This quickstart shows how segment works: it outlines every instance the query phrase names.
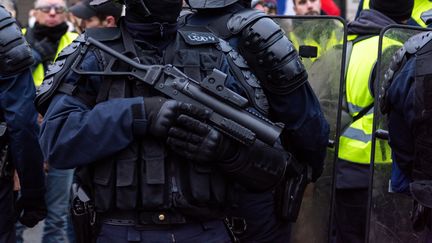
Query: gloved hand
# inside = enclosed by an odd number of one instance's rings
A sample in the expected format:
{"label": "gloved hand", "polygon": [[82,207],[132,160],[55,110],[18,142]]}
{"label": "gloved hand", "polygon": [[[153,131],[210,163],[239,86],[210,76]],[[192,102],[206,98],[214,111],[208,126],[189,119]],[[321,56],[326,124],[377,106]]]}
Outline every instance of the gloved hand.
{"label": "gloved hand", "polygon": [[47,214],[47,210],[44,197],[37,198],[33,199],[27,199],[22,197],[17,200],[16,205],[16,211],[19,222],[28,227],[34,227],[37,223],[45,218]]}
{"label": "gloved hand", "polygon": [[49,61],[53,61],[54,60],[57,49],[57,43],[51,41],[47,38],[45,38],[40,41],[35,42],[33,45],[33,47],[35,50],[40,56],[41,62]]}
{"label": "gloved hand", "polygon": [[199,120],[198,119],[204,120],[208,117],[209,113],[205,111],[198,111],[200,114],[193,113],[197,119],[194,118],[188,115],[183,114],[178,117],[175,126],[169,129],[167,143],[173,151],[189,160],[201,162],[224,161],[231,158],[235,155],[237,147],[236,142],[231,139],[226,137],[220,132],[211,126]]}
{"label": "gloved hand", "polygon": [[160,137],[165,138],[167,135],[169,129],[173,124],[178,115],[177,110],[180,103],[174,100],[169,100],[163,97],[157,96],[153,96],[155,97],[144,98],[144,106],[148,122],[149,123],[148,128],[148,132],[156,136],[156,137]]}

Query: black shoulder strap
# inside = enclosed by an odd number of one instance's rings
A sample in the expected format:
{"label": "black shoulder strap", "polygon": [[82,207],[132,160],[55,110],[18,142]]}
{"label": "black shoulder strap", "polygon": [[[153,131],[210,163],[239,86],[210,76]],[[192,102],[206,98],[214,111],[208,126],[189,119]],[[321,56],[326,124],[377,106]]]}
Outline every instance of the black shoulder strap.
{"label": "black shoulder strap", "polygon": [[[94,38],[102,42],[109,42],[111,48],[122,53],[127,55],[132,58],[136,58],[136,52],[134,46],[133,41],[124,29],[123,23],[120,23],[120,28],[91,28],[86,31],[86,35]],[[117,77],[115,78],[108,76],[104,77],[104,81],[99,89],[96,99],[96,104],[109,99],[114,98],[126,97],[126,81]],[[104,52],[100,52],[99,57],[101,59],[104,66],[116,61],[112,56]]]}

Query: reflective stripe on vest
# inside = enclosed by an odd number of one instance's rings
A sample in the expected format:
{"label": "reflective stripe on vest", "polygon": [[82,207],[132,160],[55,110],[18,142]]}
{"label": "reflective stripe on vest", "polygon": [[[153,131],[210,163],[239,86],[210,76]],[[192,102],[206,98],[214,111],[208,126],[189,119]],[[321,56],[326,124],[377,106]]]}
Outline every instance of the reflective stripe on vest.
{"label": "reflective stripe on vest", "polygon": [[[72,41],[78,37],[77,33],[70,32],[66,32],[60,39],[55,57],[56,59],[61,50],[71,43],[72,43]],[[42,64],[39,64],[35,69],[32,74],[34,81],[35,86],[38,87],[42,84],[44,77],[45,71]],[[24,36],[27,30],[25,27],[22,31],[22,32]]]}
{"label": "reflective stripe on vest", "polygon": [[[368,164],[370,163],[372,144],[372,139],[373,111],[369,112],[371,113],[365,115],[361,118],[352,123],[344,132],[340,139],[339,152],[338,157],[347,161],[355,163]],[[391,163],[391,150],[387,142],[381,140],[377,140],[375,151],[377,151],[375,154],[375,163]]]}
{"label": "reflective stripe on vest", "polygon": [[[346,96],[349,112],[353,117],[373,103],[374,99],[369,88],[371,75],[377,59],[379,36],[375,36],[356,42],[352,50],[347,73],[346,82]],[[366,164],[370,163],[372,141],[371,139],[373,120],[373,108],[363,116],[351,124],[343,133],[340,138],[339,154],[339,158],[355,163],[359,163]],[[386,163],[391,162],[391,152],[387,142],[383,143],[380,142],[376,144],[376,151],[382,151],[375,154],[375,161],[379,163]],[[401,43],[387,38],[383,43],[384,48],[396,45],[401,46]]]}
{"label": "reflective stripe on vest", "polygon": [[[428,0],[414,0],[414,4],[411,16],[411,19],[415,21],[419,26],[423,27],[427,27],[426,23],[421,19],[421,15],[425,12],[431,9],[432,9],[432,2]],[[363,4],[362,9],[368,9],[370,8],[369,4],[370,0],[364,0]]]}

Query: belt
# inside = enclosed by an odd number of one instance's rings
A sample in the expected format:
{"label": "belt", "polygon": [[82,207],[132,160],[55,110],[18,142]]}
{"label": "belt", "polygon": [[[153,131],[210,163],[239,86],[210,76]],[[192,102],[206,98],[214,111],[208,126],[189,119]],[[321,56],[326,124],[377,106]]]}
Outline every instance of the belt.
{"label": "belt", "polygon": [[170,211],[150,211],[152,212],[144,211],[123,211],[115,211],[102,213],[98,214],[99,217],[102,223],[113,225],[131,226],[148,225],[163,225],[184,224],[190,222],[181,214]]}

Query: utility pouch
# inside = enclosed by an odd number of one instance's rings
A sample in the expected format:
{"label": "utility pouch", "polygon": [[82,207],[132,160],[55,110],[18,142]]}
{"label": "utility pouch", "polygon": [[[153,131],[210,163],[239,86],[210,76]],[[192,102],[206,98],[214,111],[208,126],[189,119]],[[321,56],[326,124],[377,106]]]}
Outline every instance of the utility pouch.
{"label": "utility pouch", "polygon": [[77,183],[73,183],[72,188],[72,196],[71,207],[70,212],[77,243],[92,243],[96,242],[97,237],[99,228],[96,221],[96,214],[94,205],[94,201],[90,198],[90,194],[80,185]]}
{"label": "utility pouch", "polygon": [[299,214],[304,192],[308,183],[310,182],[308,171],[308,167],[304,166],[303,170],[299,174],[295,176],[289,176],[276,188],[275,195],[275,199],[276,213],[280,219],[285,220],[291,222],[295,222]]}

